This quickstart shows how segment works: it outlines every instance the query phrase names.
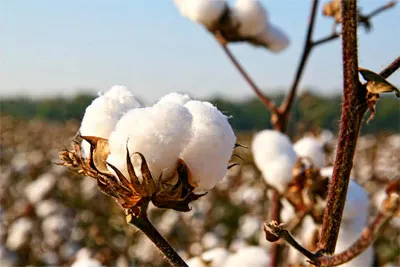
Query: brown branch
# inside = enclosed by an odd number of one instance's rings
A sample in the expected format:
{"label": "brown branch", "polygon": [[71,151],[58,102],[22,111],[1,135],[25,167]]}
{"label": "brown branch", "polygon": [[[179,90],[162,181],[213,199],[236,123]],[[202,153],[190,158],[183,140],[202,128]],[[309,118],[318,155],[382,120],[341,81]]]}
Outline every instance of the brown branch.
{"label": "brown branch", "polygon": [[[281,207],[280,196],[279,192],[275,189],[274,188],[270,206],[271,212],[271,220],[275,221],[280,222],[280,217]],[[282,249],[282,245],[278,243],[273,243],[270,249],[270,266],[273,267],[278,266],[278,265],[280,261]]]}
{"label": "brown branch", "polygon": [[326,37],[324,37],[316,41],[313,41],[312,45],[314,46],[312,47],[315,47],[322,44],[332,41],[339,38],[341,34],[342,33],[335,32],[330,35]]}
{"label": "brown branch", "polygon": [[343,36],[342,40],[343,52],[343,72],[344,82],[342,112],[338,143],[332,178],[327,200],[327,204],[324,215],[322,228],[318,246],[320,250],[328,254],[334,253],[339,231],[348,187],[350,172],[352,168],[354,154],[361,123],[362,119],[367,107],[366,102],[366,91],[361,85],[358,79],[357,31],[357,0],[341,0],[341,14],[343,22]]}
{"label": "brown branch", "polygon": [[311,252],[298,243],[289,232],[282,224],[280,225],[274,221],[264,224],[264,230],[270,239],[272,233],[275,237],[275,241],[280,238],[284,240],[293,247],[309,259],[315,266],[336,266],[341,265],[353,259],[365,251],[369,247],[370,247],[377,238],[384,227],[392,218],[400,207],[400,197],[396,194],[390,194],[385,201],[379,213],[369,225],[365,227],[361,235],[351,246],[341,253],[331,256],[322,256],[320,252]]}
{"label": "brown branch", "polygon": [[367,15],[366,14],[365,18],[370,19],[375,16],[382,12],[394,7],[397,3],[397,0],[393,0],[380,7],[379,7],[371,12]]}
{"label": "brown branch", "polygon": [[218,42],[221,46],[223,50],[230,60],[235,67],[250,86],[257,95],[264,105],[269,109],[272,114],[277,113],[277,109],[274,102],[265,95],[263,94],[259,88],[255,83],[251,77],[247,73],[232,53],[227,46],[227,45],[226,41],[222,35],[217,32],[215,36]]}
{"label": "brown branch", "polygon": [[301,77],[306,63],[313,46],[312,40],[312,36],[314,28],[317,9],[318,4],[318,0],[314,0],[312,6],[308,24],[308,28],[306,38],[302,55],[296,73],[293,83],[289,92],[282,103],[279,108],[281,113],[283,114],[284,124],[283,122],[285,128],[288,120],[290,110],[292,106]]}
{"label": "brown branch", "polygon": [[383,77],[383,78],[387,78],[396,71],[400,68],[400,56],[396,58],[392,63],[379,73],[379,75]]}

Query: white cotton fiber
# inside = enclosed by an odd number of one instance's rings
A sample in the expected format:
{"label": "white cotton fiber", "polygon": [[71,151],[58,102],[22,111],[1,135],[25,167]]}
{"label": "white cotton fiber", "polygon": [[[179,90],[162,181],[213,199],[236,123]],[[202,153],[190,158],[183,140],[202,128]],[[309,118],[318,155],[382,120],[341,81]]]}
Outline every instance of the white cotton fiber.
{"label": "white cotton fiber", "polygon": [[[130,91],[124,86],[115,85],[109,90],[95,99],[93,101],[86,109],[81,123],[80,132],[81,136],[94,136],[104,138],[108,138],[118,121],[124,113],[131,109],[140,107],[139,103]],[[86,154],[88,154],[90,147],[86,141],[83,141],[83,149]]]}
{"label": "white cotton fiber", "polygon": [[194,101],[190,101],[184,105],[191,113],[193,117],[192,126],[191,130],[193,134],[192,138],[180,156],[187,163],[192,175],[192,181],[197,184],[196,192],[206,191],[210,189],[223,178],[227,171],[227,167],[236,141],[236,138],[226,116],[211,104],[207,102]]}
{"label": "white cotton fiber", "polygon": [[49,173],[45,173],[40,176],[35,180],[31,182],[28,186],[26,186],[24,191],[25,195],[29,201],[29,202],[33,204],[37,203],[43,199],[44,199],[47,194],[53,189],[56,184],[57,181],[55,176]]}
{"label": "white cotton fiber", "polygon": [[169,173],[175,170],[176,165],[179,155],[191,137],[191,130],[192,116],[188,109],[179,104],[173,103],[160,103],[151,107],[134,109],[125,114],[116,125],[115,131],[112,132],[109,139],[110,154],[106,161],[112,164],[128,177],[126,162],[126,144],[128,146],[132,161],[135,167],[140,166],[140,158],[131,154],[138,152],[142,153],[146,159],[148,165],[154,179],[158,179],[162,172]]}
{"label": "white cotton fiber", "polygon": [[237,252],[234,254],[230,255],[223,266],[226,267],[241,267],[245,266],[260,267],[264,267],[269,265],[270,259],[268,254],[265,249],[261,247],[251,246],[250,247],[246,247],[241,249]]}
{"label": "white cotton fiber", "polygon": [[321,168],[324,167],[324,162],[325,156],[323,148],[319,141],[312,137],[303,137],[294,144],[294,149],[298,157],[303,157],[311,159],[313,163],[317,168]]}
{"label": "white cotton fiber", "polygon": [[271,130],[263,130],[254,137],[252,145],[252,150],[255,163],[262,173],[266,182],[274,187],[281,192],[283,192],[288,184],[292,179],[292,170],[297,158],[291,142],[287,136],[277,131]]}
{"label": "white cotton fiber", "polygon": [[285,33],[280,29],[271,23],[268,23],[262,31],[258,34],[255,37],[256,40],[267,47],[268,47],[268,49],[274,52],[279,52],[287,48],[290,42],[289,39]]}
{"label": "white cotton fiber", "polygon": [[223,264],[227,259],[230,254],[225,248],[219,247],[220,248],[215,248],[204,252],[202,253],[201,258],[206,262],[208,267],[219,267],[223,265]]}
{"label": "white cotton fiber", "polygon": [[175,4],[178,8],[182,16],[189,18],[192,21],[205,26],[208,28],[213,26],[221,17],[227,5],[225,0],[174,0]]}
{"label": "white cotton fiber", "polygon": [[263,6],[261,2],[257,0],[237,0],[235,5],[232,10],[235,18],[237,19],[240,24],[239,29],[239,34],[243,37],[251,37],[261,33],[264,29],[268,21],[268,14],[266,10]]}
{"label": "white cotton fiber", "polygon": [[9,250],[13,250],[14,251],[19,249],[25,246],[29,246],[29,240],[34,226],[33,221],[27,218],[22,217],[18,219],[10,226],[8,230],[8,234],[6,242],[6,246]]}
{"label": "white cotton fiber", "polygon": [[188,94],[182,94],[174,92],[173,92],[162,97],[157,103],[174,103],[183,105],[190,101],[191,100]]}

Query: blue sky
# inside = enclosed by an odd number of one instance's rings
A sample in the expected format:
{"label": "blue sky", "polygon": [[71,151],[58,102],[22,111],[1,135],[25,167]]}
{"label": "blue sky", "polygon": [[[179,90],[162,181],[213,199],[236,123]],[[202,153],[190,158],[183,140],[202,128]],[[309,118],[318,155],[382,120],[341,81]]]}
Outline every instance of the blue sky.
{"label": "blue sky", "polygon": [[[172,91],[186,92],[199,98],[217,95],[238,99],[252,95],[250,89],[233,67],[213,38],[203,28],[180,16],[171,0],[126,0],[122,1],[102,0],[37,0],[33,1],[19,0],[1,0],[0,5],[0,96],[24,95],[38,97],[56,95],[72,95],[83,89],[95,92],[106,89],[115,84],[125,85],[134,91],[137,96],[147,101],[152,101]],[[258,84],[267,92],[278,89],[283,91],[290,85],[302,50],[311,1],[286,0],[278,1],[263,1],[269,12],[271,21],[285,31],[291,39],[291,46],[280,54],[274,54],[266,50],[245,45],[231,45],[232,50]],[[394,22],[399,22],[399,6],[374,18],[372,32],[368,34],[361,28],[359,32],[359,52],[360,66],[378,71],[400,55],[400,32]],[[341,60],[340,41],[337,40],[314,50],[312,54],[300,87],[311,87],[320,89],[322,93],[329,94],[341,90]],[[331,20],[323,17],[321,4],[315,32],[316,37],[324,36],[331,31]],[[387,1],[363,0],[358,3],[367,12]],[[400,72],[389,78],[395,84],[400,84]]]}

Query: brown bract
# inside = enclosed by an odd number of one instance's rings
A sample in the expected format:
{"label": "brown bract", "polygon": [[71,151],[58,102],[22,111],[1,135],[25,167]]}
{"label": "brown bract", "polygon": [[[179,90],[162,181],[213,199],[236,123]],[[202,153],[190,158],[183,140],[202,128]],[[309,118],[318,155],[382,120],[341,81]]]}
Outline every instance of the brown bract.
{"label": "brown bract", "polygon": [[[186,164],[182,159],[178,159],[175,171],[171,177],[155,180],[152,176],[144,156],[140,152],[135,152],[141,159],[140,169],[142,178],[140,182],[131,160],[131,155],[127,147],[127,152],[126,161],[129,177],[127,177],[117,168],[106,161],[110,152],[107,139],[90,136],[82,136],[72,142],[72,151],[64,150],[60,152],[61,165],[68,167],[79,174],[89,176],[96,179],[99,189],[107,195],[115,199],[120,206],[127,212],[138,216],[145,211],[149,202],[152,201],[154,205],[160,208],[168,208],[180,211],[189,211],[189,203],[206,194],[194,194],[193,191],[196,187],[191,184],[191,174]],[[90,143],[90,154],[86,157],[82,156],[81,143],[81,139],[85,140]],[[171,185],[171,180],[177,181]],[[112,173],[109,168],[115,172]]]}

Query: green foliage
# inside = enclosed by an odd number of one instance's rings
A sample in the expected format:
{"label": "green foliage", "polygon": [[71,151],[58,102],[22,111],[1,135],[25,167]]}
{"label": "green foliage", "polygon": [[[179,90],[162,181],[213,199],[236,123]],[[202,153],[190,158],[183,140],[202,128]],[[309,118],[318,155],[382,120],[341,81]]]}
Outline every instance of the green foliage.
{"label": "green foliage", "polygon": [[[85,109],[95,97],[94,95],[82,94],[71,98],[57,98],[34,100],[24,98],[10,99],[4,99],[0,100],[0,111],[1,115],[9,115],[14,117],[28,119],[37,118],[55,121],[66,121],[72,119],[81,120],[83,116]],[[341,95],[326,97],[307,92],[299,96],[293,107],[289,128],[291,135],[300,135],[302,132],[324,128],[337,132],[339,123],[341,106]],[[237,131],[255,131],[267,128],[271,128],[269,111],[264,106],[256,97],[240,101],[229,101],[219,97],[209,100],[228,116],[233,127]],[[400,132],[400,101],[391,95],[382,96],[378,101],[377,106],[377,112],[375,118],[368,124],[363,124],[362,133],[380,133],[385,132],[389,133]],[[278,104],[282,101],[283,95],[272,97]]]}

